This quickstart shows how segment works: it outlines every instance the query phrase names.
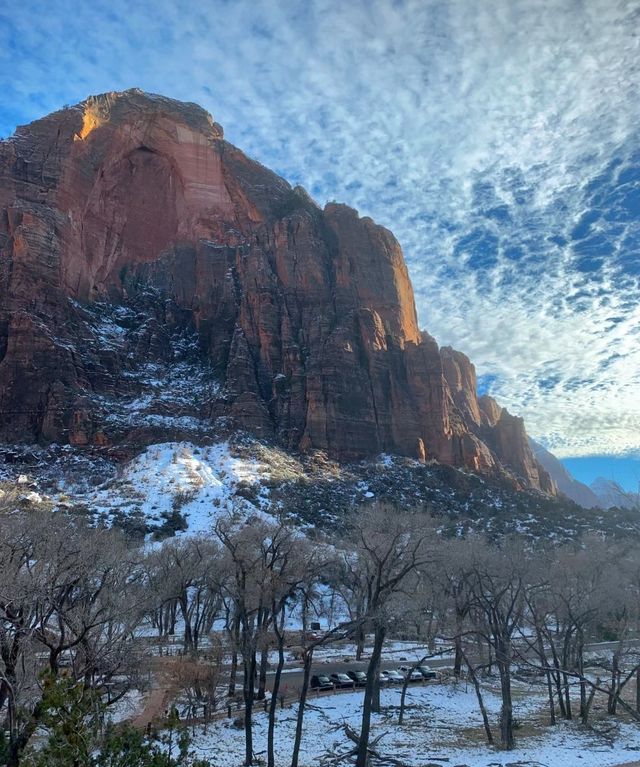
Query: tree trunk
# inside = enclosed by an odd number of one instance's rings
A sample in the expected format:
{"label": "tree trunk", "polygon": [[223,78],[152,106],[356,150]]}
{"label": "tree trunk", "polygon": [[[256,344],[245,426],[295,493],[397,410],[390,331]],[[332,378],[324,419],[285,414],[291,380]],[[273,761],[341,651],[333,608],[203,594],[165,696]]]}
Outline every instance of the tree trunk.
{"label": "tree trunk", "polygon": [[234,617],[230,635],[231,633],[232,650],[231,663],[229,679],[228,696],[232,697],[235,693],[238,664],[238,651],[240,640],[240,625],[238,619]]}
{"label": "tree trunk", "polygon": [[405,705],[406,694],[409,682],[410,677],[410,673],[405,676],[401,692],[400,708],[398,722],[399,726],[403,724]]}
{"label": "tree trunk", "polygon": [[302,736],[303,728],[304,714],[309,684],[310,674],[312,665],[313,649],[304,652],[303,681],[298,708],[295,737],[291,765],[291,767],[298,767],[298,762]]}
{"label": "tree trunk", "polygon": [[263,648],[261,652],[259,671],[259,679],[257,697],[258,700],[263,700],[265,697],[268,661],[268,654],[269,650],[268,647]]}
{"label": "tree trunk", "polygon": [[553,676],[557,694],[557,698],[561,716],[565,719],[568,719],[563,696],[562,683],[559,659],[553,642],[551,640],[550,645],[552,653],[554,668],[555,670]]}
{"label": "tree trunk", "polygon": [[373,713],[380,713],[381,707],[381,695],[380,672],[381,658],[378,658],[373,674],[373,683],[371,704]]}
{"label": "tree trunk", "polygon": [[570,693],[570,684],[569,677],[565,674],[563,674],[564,703],[565,709],[565,718],[568,720],[572,720],[572,713]]}
{"label": "tree trunk", "polygon": [[[586,702],[585,709],[585,716],[584,721],[585,727],[588,723],[589,715],[596,691],[596,687],[595,686],[591,688],[590,693]],[[599,684],[600,680],[598,679],[595,684]]]}
{"label": "tree trunk", "polygon": [[500,723],[501,743],[504,749],[509,750],[514,749],[513,722],[513,712],[511,688],[511,647],[509,641],[501,640],[496,647],[496,663],[498,666],[501,682],[501,691],[502,703],[500,719]]}
{"label": "tree trunk", "polygon": [[610,690],[607,703],[607,711],[609,715],[615,715],[617,710],[617,695],[619,694],[620,678],[620,663],[619,665],[620,656],[617,648],[612,657],[612,664]]}
{"label": "tree trunk", "polygon": [[368,750],[370,731],[374,686],[375,682],[375,674],[379,664],[386,631],[385,627],[376,625],[374,639],[374,644],[367,672],[367,681],[364,696],[361,732],[358,743],[357,750],[356,767],[366,767],[367,763]]}
{"label": "tree trunk", "polygon": [[360,661],[364,652],[365,642],[366,637],[365,633],[364,624],[358,627],[356,638],[356,661]]}
{"label": "tree trunk", "polygon": [[[572,720],[572,711],[570,693],[570,682],[567,674],[563,674],[564,697],[565,701],[565,715],[567,720]],[[563,651],[563,668],[568,669],[570,665],[570,647],[571,631],[567,631],[565,635]]]}
{"label": "tree trunk", "polygon": [[32,710],[29,720],[24,726],[20,733],[10,744],[7,759],[6,767],[19,767],[22,754],[38,727],[43,714],[45,713],[42,698],[36,704]]}
{"label": "tree trunk", "polygon": [[192,652],[194,649],[192,628],[191,625],[191,620],[188,609],[188,599],[186,594],[182,594],[179,600],[180,607],[184,623],[184,633],[183,646],[185,654]]}
{"label": "tree trunk", "polygon": [[550,726],[556,725],[556,721],[553,686],[551,673],[549,669],[549,665],[547,660],[541,633],[537,630],[537,646],[538,654],[545,670],[550,717]]}
{"label": "tree trunk", "polygon": [[454,660],[453,673],[456,678],[460,678],[463,660],[462,639],[461,632],[462,634],[462,618],[457,610],[456,613],[456,632],[454,641],[455,647],[455,656]]}
{"label": "tree trunk", "polygon": [[[435,651],[435,637],[433,631],[434,613],[430,610],[428,623],[427,628],[427,646],[429,654],[433,654]],[[415,636],[419,638],[419,626]]]}
{"label": "tree trunk", "polygon": [[577,638],[576,653],[576,662],[578,674],[580,675],[580,716],[581,722],[585,727],[588,722],[589,712],[589,708],[587,696],[587,686],[584,677],[584,641],[582,631],[580,631]]}
{"label": "tree trunk", "polygon": [[243,666],[244,674],[243,695],[245,708],[244,717],[245,741],[245,761],[244,763],[246,767],[253,764],[253,743],[252,720],[253,704],[255,695],[254,690],[254,683],[256,668],[256,654],[254,649],[251,652],[243,653]]}
{"label": "tree trunk", "polygon": [[0,712],[4,708],[5,704],[7,709],[6,724],[9,735],[9,741],[12,743],[16,736],[16,728],[17,724],[15,694],[17,679],[16,667],[18,662],[20,645],[17,635],[13,640],[10,648],[3,642],[1,655],[5,666],[4,677],[0,682]]}
{"label": "tree trunk", "polygon": [[[282,672],[285,660],[284,653],[284,626],[282,626],[282,631],[279,630],[277,616],[274,615],[274,631],[277,638],[278,660],[271,693],[271,699],[269,704],[268,721],[268,755],[267,767],[275,767],[274,741],[275,731],[275,721],[276,715],[278,694]],[[284,625],[284,607],[282,613],[282,619]]]}
{"label": "tree trunk", "polygon": [[480,685],[475,670],[466,656],[463,651],[462,656],[466,664],[474,686],[479,707],[482,717],[487,740],[490,745],[493,745],[494,741],[487,712],[485,708]]}

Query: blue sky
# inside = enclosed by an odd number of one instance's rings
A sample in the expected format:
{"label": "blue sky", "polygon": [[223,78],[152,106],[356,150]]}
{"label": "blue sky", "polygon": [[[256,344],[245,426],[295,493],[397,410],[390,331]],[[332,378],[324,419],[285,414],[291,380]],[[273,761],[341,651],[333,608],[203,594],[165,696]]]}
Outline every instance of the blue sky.
{"label": "blue sky", "polygon": [[452,345],[470,355],[490,392],[512,411],[525,417],[530,433],[561,458],[581,458],[590,475],[610,475],[622,455],[630,467],[628,487],[636,489],[633,467],[640,466],[640,133],[640,1],[618,0],[350,0],[236,0],[208,2],[81,2],[24,0],[0,5],[0,135],[9,135],[16,126],[93,93],[136,87],[203,104],[223,126],[230,140],[295,183],[302,183],[320,203],[333,199],[347,202],[393,230],[403,246],[414,284],[421,323],[443,344]]}

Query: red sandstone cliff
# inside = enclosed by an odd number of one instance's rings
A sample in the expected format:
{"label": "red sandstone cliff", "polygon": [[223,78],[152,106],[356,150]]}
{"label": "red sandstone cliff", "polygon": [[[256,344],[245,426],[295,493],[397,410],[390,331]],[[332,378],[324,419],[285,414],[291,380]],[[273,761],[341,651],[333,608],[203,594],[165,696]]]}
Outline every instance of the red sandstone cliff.
{"label": "red sandstone cliff", "polygon": [[539,488],[549,493],[555,493],[555,485],[546,471],[535,458],[526,433],[523,419],[510,415],[505,408],[501,408],[493,398],[487,395],[478,398],[475,368],[466,355],[449,347],[444,347],[440,350],[443,367],[443,372],[451,398],[453,412],[458,414],[461,427],[468,430],[480,442],[475,453],[482,462],[476,469],[481,472],[491,467],[491,458],[511,470],[529,486]]}
{"label": "red sandstone cliff", "polygon": [[[329,204],[322,210],[305,194],[225,142],[221,127],[200,107],[134,91],[102,95],[18,129],[14,137],[0,144],[0,440],[52,440],[91,445],[156,438],[174,411],[207,422],[213,434],[220,419],[293,449],[322,449],[344,460],[386,451],[468,467],[481,472],[511,472],[522,484],[552,492],[554,487],[531,453],[522,421],[476,398],[475,371],[464,355],[443,348],[418,328],[412,288],[400,247],[391,233],[344,205]],[[187,347],[186,338],[196,338],[190,359],[210,367],[217,385],[193,387],[191,395],[165,400],[151,433],[134,422],[124,427],[108,417],[111,408],[158,393],[140,371],[170,369]]]}

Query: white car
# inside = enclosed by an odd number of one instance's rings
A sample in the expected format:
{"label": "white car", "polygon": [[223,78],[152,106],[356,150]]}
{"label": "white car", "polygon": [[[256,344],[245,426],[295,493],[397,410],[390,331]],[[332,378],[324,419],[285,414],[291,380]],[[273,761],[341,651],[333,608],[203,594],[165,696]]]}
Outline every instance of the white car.
{"label": "white car", "polygon": [[424,678],[422,674],[417,668],[413,668],[408,666],[402,666],[399,670],[405,680],[409,675],[409,681],[414,682],[423,681]]}

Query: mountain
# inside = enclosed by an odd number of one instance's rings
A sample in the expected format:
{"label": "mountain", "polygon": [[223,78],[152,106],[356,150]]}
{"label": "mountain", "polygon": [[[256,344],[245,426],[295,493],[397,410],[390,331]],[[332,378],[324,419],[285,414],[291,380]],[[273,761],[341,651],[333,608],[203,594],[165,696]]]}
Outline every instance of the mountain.
{"label": "mountain", "polygon": [[640,506],[640,500],[637,494],[625,491],[617,482],[601,477],[599,477],[591,483],[591,490],[598,498],[600,507],[607,509],[613,507],[624,509],[638,509]]}
{"label": "mountain", "polygon": [[529,438],[530,445],[537,460],[548,473],[555,484],[559,492],[563,494],[584,508],[591,508],[602,507],[602,501],[592,488],[576,480],[557,458],[540,444]]}
{"label": "mountain", "polygon": [[485,475],[507,477],[515,485],[555,493],[554,483],[533,455],[522,420],[510,415],[489,397],[477,398],[474,367],[465,356],[449,348],[439,349],[434,339],[419,328],[411,283],[399,244],[390,232],[347,206],[331,203],[321,209],[302,188],[292,186],[224,140],[223,130],[202,107],[132,90],[100,95],[22,127],[0,146],[0,440],[10,444],[58,443],[129,458],[155,442],[213,440],[241,431],[297,452],[322,451],[341,462],[387,453],[466,468]]}

